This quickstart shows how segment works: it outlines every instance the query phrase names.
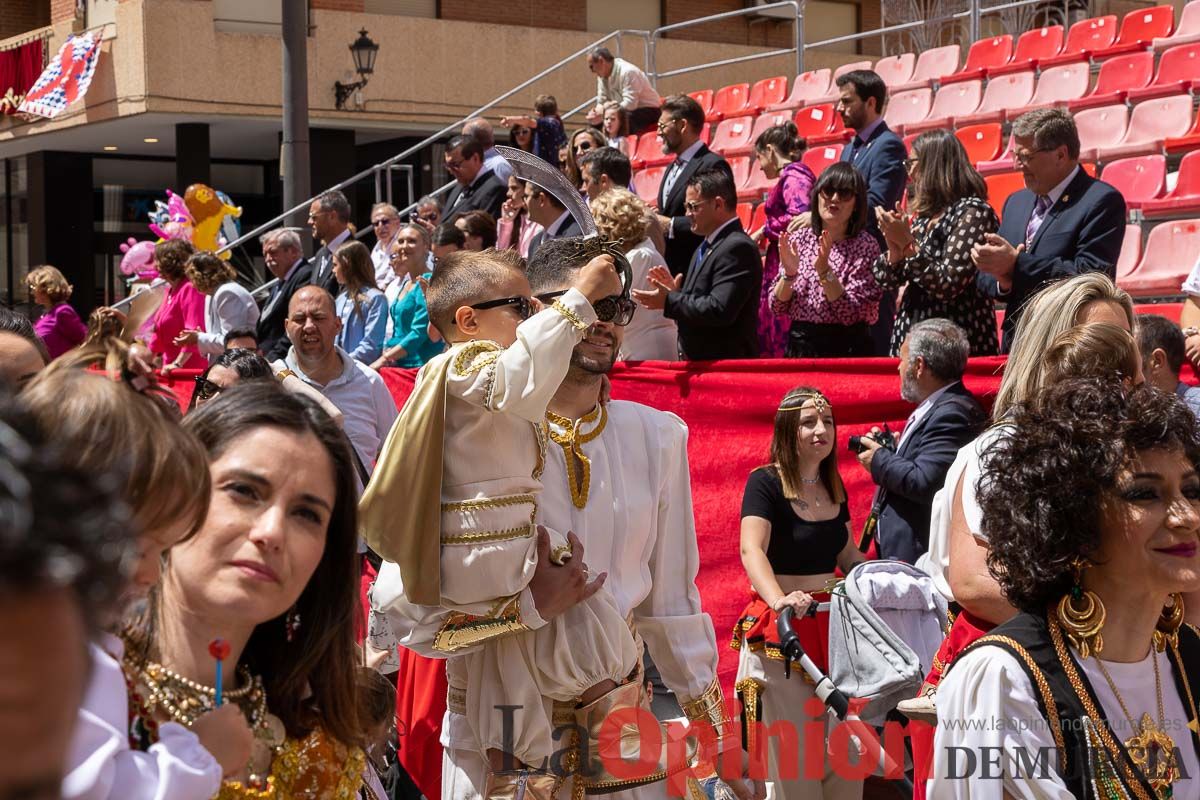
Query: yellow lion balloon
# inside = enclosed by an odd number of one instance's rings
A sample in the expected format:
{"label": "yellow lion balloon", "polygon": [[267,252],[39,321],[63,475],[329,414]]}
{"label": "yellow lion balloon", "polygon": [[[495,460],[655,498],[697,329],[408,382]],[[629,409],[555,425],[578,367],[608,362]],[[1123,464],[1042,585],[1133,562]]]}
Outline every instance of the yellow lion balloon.
{"label": "yellow lion balloon", "polygon": [[[219,245],[218,235],[224,216],[240,217],[243,209],[225,204],[214,189],[204,184],[192,184],[185,190],[184,203],[194,222],[192,241],[197,250],[216,252]],[[222,258],[229,259],[229,252],[222,254]]]}

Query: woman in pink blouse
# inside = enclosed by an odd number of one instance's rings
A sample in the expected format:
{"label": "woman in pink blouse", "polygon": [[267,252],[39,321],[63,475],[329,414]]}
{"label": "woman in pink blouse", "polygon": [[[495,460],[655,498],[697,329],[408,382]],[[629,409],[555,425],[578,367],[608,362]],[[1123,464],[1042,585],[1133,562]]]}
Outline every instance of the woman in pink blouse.
{"label": "woman in pink blouse", "polygon": [[33,302],[43,307],[45,313],[35,322],[35,331],[44,343],[51,359],[56,358],[82,343],[87,333],[87,328],[68,301],[74,289],[56,267],[46,265],[35,268],[27,274],[26,282]]}
{"label": "woman in pink blouse", "polygon": [[162,370],[165,375],[174,369],[205,369],[208,361],[200,354],[196,344],[175,345],[174,340],[186,330],[205,331],[205,296],[188,281],[184,270],[189,258],[195,252],[191,243],[181,240],[167,240],[155,246],[155,262],[160,275],[169,285],[167,296],[155,317],[153,335],[148,343],[149,349],[162,358]]}
{"label": "woman in pink blouse", "polygon": [[882,290],[873,276],[872,267],[880,252],[879,244],[867,230],[867,189],[862,175],[846,162],[829,166],[816,181],[809,203],[818,210],[811,217],[811,226],[787,235],[780,254],[781,267],[771,290],[771,311],[792,321],[785,356],[807,358],[832,357],[869,357],[873,351],[868,327],[877,321]]}
{"label": "woman in pink blouse", "polygon": [[806,142],[791,121],[766,129],[755,141],[755,150],[758,163],[768,179],[778,179],[765,200],[766,223],[751,235],[757,243],[764,237],[768,243],[765,256],[758,328],[761,358],[776,358],[784,356],[791,320],[771,312],[771,290],[779,269],[779,241],[794,217],[810,210],[810,196],[816,179],[811,169],[800,160],[806,148]]}

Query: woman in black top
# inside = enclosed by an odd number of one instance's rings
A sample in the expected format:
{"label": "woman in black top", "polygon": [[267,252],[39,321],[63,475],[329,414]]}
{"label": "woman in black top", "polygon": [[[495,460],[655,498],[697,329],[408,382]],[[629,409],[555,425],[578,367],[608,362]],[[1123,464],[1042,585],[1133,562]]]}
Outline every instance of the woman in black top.
{"label": "woman in black top", "polygon": [[993,300],[980,292],[976,285],[977,271],[971,256],[973,247],[998,229],[999,222],[987,199],[987,184],[970,162],[964,147],[950,130],[932,130],[915,138],[907,165],[910,177],[909,206],[911,221],[899,212],[876,207],[875,212],[888,249],[876,260],[873,270],[876,281],[886,289],[905,288],[894,322],[890,346],[891,355],[896,356],[911,326],[928,318],[946,318],[967,332],[972,356],[995,355],[999,349]]}
{"label": "woman in black top", "polygon": [[[805,725],[815,722],[805,711],[805,701],[814,696],[811,686],[798,674],[785,681],[776,632],[777,613],[787,605],[798,614],[794,627],[807,653],[820,668],[827,669],[828,613],[804,616],[810,605],[828,600],[827,586],[835,579],[834,569],[848,570],[863,559],[850,534],[845,488],[837,470],[835,421],[829,401],[816,389],[798,386],[784,397],[776,414],[770,464],[750,473],[743,501],[740,541],[741,559],[754,593],[735,629],[733,647],[740,650],[736,688],[741,696],[747,721],[760,720],[768,726],[783,719],[793,724],[801,756],[797,761],[794,742],[787,737],[771,736],[767,775],[777,798],[792,800],[860,797],[862,782],[850,781],[832,772],[827,761],[823,771],[806,770]],[[751,733],[746,744],[748,751],[756,745]],[[825,747],[825,743],[812,742],[811,747]]]}

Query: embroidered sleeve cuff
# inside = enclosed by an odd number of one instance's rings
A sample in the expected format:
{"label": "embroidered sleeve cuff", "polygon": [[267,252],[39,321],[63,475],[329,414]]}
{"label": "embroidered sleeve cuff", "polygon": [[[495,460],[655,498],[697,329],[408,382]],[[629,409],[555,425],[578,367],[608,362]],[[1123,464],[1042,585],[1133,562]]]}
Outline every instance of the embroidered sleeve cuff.
{"label": "embroidered sleeve cuff", "polygon": [[584,331],[598,320],[589,301],[579,290],[572,288],[555,301],[551,307],[568,319],[577,330]]}
{"label": "embroidered sleeve cuff", "polygon": [[451,613],[434,639],[433,649],[439,652],[450,653],[499,637],[530,630],[522,619],[521,608],[522,595],[527,594],[527,590],[519,595],[502,599],[495,604],[488,614],[479,616],[458,612]]}
{"label": "embroidered sleeve cuff", "polygon": [[690,723],[705,722],[711,725],[717,738],[721,739],[732,721],[728,714],[724,696],[718,681],[715,678],[708,688],[697,697],[681,704],[684,713]]}

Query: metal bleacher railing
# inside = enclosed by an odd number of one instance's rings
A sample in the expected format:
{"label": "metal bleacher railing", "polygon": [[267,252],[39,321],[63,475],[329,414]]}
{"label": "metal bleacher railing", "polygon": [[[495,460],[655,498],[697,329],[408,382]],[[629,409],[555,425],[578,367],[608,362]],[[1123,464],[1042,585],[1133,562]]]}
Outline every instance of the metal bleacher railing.
{"label": "metal bleacher railing", "polygon": [[[662,26],[652,30],[618,30],[596,39],[407,149],[324,190],[343,190],[373,175],[375,183],[376,202],[392,200],[392,173],[397,170],[407,172],[408,202],[400,211],[402,217],[417,208],[417,198],[413,196],[413,167],[398,163],[439,142],[448,135],[458,132],[467,120],[482,115],[509,98],[564,68],[577,68],[579,59],[597,47],[611,46],[620,57],[628,40],[641,40],[647,75],[656,88],[660,79],[733,64],[794,55],[796,76],[805,71],[805,54],[808,50],[902,33],[933,24],[966,22],[971,42],[980,36],[983,17],[1025,7],[1061,7],[1066,20],[1070,0],[1020,0],[985,6],[982,0],[969,0],[967,9],[939,17],[893,25],[808,43],[804,42],[805,0],[781,0]],[[762,14],[771,11],[774,19],[792,22],[793,35],[791,46],[662,71],[657,70],[657,44],[665,34],[735,17]],[[308,208],[320,193],[262,223],[220,248],[219,253],[230,251],[279,226],[295,214]],[[561,115],[565,120],[591,107],[595,98],[591,96]],[[278,281],[271,279],[253,290],[257,294],[270,290]],[[455,182],[449,181],[431,193],[436,197],[448,192]],[[356,234],[360,239],[371,230],[368,226]],[[116,306],[129,303],[127,298]]]}

